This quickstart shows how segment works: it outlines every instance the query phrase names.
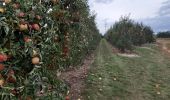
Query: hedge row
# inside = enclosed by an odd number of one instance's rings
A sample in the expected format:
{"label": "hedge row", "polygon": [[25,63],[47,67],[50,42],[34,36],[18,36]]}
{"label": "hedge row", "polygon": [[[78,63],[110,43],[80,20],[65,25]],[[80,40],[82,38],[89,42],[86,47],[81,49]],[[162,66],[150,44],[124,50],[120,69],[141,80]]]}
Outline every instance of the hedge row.
{"label": "hedge row", "polygon": [[170,31],[166,31],[164,32],[160,32],[157,34],[157,38],[170,38]]}
{"label": "hedge row", "polygon": [[155,41],[154,34],[152,33],[154,33],[152,29],[148,26],[146,26],[141,23],[134,22],[134,21],[125,16],[126,17],[121,17],[119,21],[118,22],[114,22],[116,23],[109,29],[105,35],[105,38],[112,44],[117,47],[123,52],[125,52],[127,50],[133,50],[133,46],[136,45],[134,46],[139,46],[145,43],[150,43]]}
{"label": "hedge row", "polygon": [[36,99],[47,100],[51,99],[60,100],[64,99],[64,97],[67,91],[67,86],[62,82],[54,78],[55,73],[58,70],[62,70],[70,66],[74,66],[80,63],[87,53],[88,53],[93,49],[95,49],[100,39],[99,31],[96,27],[94,20],[95,20],[95,16],[90,14],[89,8],[86,0],[1,0],[0,3],[0,100],[29,100]]}

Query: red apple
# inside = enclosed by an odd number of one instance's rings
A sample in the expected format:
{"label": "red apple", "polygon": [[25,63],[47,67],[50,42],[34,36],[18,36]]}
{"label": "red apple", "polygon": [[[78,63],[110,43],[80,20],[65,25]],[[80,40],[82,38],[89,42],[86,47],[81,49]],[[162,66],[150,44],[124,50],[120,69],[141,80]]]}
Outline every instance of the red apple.
{"label": "red apple", "polygon": [[16,96],[18,94],[16,89],[12,89],[10,92],[14,95]]}
{"label": "red apple", "polygon": [[24,41],[27,43],[33,41],[29,38],[31,37],[24,37]]}
{"label": "red apple", "polygon": [[13,71],[12,69],[8,71],[8,76],[14,75],[15,74],[14,69]]}
{"label": "red apple", "polygon": [[66,95],[65,100],[70,100],[70,98],[71,97],[67,96]]}
{"label": "red apple", "polygon": [[8,59],[7,55],[3,54],[0,54],[0,62],[1,62],[7,61],[7,57]]}
{"label": "red apple", "polygon": [[0,64],[0,71],[3,71],[5,68],[3,64]]}
{"label": "red apple", "polygon": [[38,31],[40,30],[40,26],[37,24],[32,24],[32,29]]}
{"label": "red apple", "polygon": [[9,77],[8,75],[7,82],[12,83],[16,83],[16,77],[14,75],[10,75]]}
{"label": "red apple", "polygon": [[21,12],[16,16],[20,17],[24,17],[25,15],[25,13]]}

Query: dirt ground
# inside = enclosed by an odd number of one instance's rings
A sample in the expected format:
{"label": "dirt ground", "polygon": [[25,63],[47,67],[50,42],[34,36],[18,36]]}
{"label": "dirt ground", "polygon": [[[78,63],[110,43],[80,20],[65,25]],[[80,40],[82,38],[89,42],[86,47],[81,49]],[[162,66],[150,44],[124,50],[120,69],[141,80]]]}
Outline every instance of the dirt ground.
{"label": "dirt ground", "polygon": [[160,48],[166,53],[170,53],[170,39],[165,39],[161,38],[163,39],[157,39],[157,43]]}
{"label": "dirt ground", "polygon": [[82,99],[81,92],[84,90],[85,86],[85,79],[87,75],[88,70],[89,70],[91,64],[93,63],[94,59],[94,55],[92,54],[88,56],[87,56],[85,60],[83,61],[82,65],[77,66],[77,68],[76,69],[72,69],[68,71],[64,72],[62,72],[59,78],[65,81],[70,87],[68,95],[70,98],[70,100],[80,100]]}

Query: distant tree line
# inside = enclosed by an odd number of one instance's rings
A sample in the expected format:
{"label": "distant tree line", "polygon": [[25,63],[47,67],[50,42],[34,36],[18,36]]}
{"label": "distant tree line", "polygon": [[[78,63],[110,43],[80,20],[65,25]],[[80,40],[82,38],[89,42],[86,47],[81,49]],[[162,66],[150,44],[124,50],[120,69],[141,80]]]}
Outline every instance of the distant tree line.
{"label": "distant tree line", "polygon": [[126,17],[121,17],[119,21],[114,24],[106,33],[104,37],[113,45],[115,46],[123,52],[125,52],[127,50],[133,50],[133,46],[136,45],[134,46],[139,46],[146,43],[150,43],[155,41],[154,34],[152,33],[154,33],[152,29],[148,26],[146,26],[141,23],[139,23],[135,22],[128,17],[124,16]]}
{"label": "distant tree line", "polygon": [[170,38],[170,31],[166,31],[164,32],[160,32],[157,34],[157,38]]}

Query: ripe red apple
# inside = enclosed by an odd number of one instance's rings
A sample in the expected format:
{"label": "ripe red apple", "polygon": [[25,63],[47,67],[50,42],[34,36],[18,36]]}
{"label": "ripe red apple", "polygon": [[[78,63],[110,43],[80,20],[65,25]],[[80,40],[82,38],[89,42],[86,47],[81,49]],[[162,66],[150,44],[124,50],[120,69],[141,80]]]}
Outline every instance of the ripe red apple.
{"label": "ripe red apple", "polygon": [[70,100],[70,98],[71,97],[67,96],[66,95],[65,100]]}
{"label": "ripe red apple", "polygon": [[32,41],[33,40],[29,38],[31,37],[24,37],[24,42],[26,42],[27,43]]}
{"label": "ripe red apple", "polygon": [[10,92],[14,95],[16,96],[18,94],[16,89],[12,89]]}
{"label": "ripe red apple", "polygon": [[1,62],[7,61],[7,57],[8,59],[7,55],[3,54],[0,54],[0,62]]}
{"label": "ripe red apple", "polygon": [[40,30],[40,26],[37,24],[32,24],[32,29],[38,31]]}
{"label": "ripe red apple", "polygon": [[7,82],[12,83],[16,83],[16,77],[14,75],[10,75],[9,77],[8,75]]}
{"label": "ripe red apple", "polygon": [[3,64],[0,64],[0,71],[3,71],[5,68]]}
{"label": "ripe red apple", "polygon": [[16,16],[20,17],[24,17],[25,15],[25,13],[21,12]]}

